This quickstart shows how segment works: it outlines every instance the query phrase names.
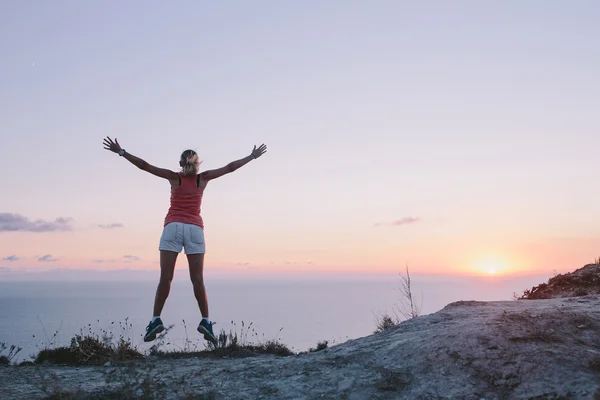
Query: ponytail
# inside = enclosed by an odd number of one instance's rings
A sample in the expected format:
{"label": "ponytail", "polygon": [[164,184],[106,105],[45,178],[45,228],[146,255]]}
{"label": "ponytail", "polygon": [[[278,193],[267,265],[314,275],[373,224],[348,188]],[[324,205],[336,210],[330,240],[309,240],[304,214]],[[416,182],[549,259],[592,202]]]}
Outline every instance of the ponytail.
{"label": "ponytail", "polygon": [[191,150],[187,150],[182,153],[180,161],[180,165],[182,168],[182,174],[185,176],[192,176],[198,174],[199,167],[200,163],[198,155],[195,151]]}

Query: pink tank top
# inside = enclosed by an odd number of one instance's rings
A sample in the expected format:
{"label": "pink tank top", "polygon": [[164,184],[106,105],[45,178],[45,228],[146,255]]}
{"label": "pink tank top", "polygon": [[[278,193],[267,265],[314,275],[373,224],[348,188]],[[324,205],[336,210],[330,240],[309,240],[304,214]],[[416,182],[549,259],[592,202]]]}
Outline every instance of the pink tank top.
{"label": "pink tank top", "polygon": [[199,190],[197,184],[198,180],[197,175],[185,177],[179,172],[180,181],[180,185],[171,190],[170,207],[164,222],[164,226],[172,222],[178,222],[197,225],[204,229],[203,219],[200,214],[203,192]]}

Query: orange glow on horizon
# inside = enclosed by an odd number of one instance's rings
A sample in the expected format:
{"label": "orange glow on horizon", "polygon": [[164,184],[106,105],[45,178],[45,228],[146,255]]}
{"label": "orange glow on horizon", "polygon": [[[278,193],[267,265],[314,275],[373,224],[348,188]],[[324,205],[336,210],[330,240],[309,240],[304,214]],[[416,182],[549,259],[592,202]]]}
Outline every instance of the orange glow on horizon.
{"label": "orange glow on horizon", "polygon": [[487,252],[482,252],[472,255],[468,261],[464,263],[465,267],[461,269],[465,272],[481,276],[487,276],[489,277],[514,275],[519,273],[518,263],[516,257],[512,257],[507,255],[503,255],[499,253]]}

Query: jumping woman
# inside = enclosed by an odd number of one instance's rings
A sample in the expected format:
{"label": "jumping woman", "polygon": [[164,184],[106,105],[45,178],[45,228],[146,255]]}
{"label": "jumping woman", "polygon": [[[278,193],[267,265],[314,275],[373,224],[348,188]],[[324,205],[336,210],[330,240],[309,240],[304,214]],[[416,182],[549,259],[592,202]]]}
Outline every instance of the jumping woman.
{"label": "jumping woman", "polygon": [[178,254],[184,249],[188,260],[190,277],[195,295],[202,317],[197,330],[204,335],[204,340],[216,342],[212,327],[213,323],[209,318],[208,300],[204,284],[203,271],[205,248],[203,219],[200,214],[202,197],[208,182],[238,169],[266,152],[266,145],[255,146],[250,155],[230,163],[223,167],[198,173],[200,162],[197,153],[192,150],[185,150],[181,155],[179,163],[181,171],[177,172],[156,167],[126,151],[120,145],[117,140],[106,137],[103,142],[105,149],[118,154],[142,170],[169,181],[171,188],[170,208],[165,218],[159,245],[161,274],[154,301],[153,317],[146,329],[145,342],[153,341],[164,328],[160,316],[169,293]]}

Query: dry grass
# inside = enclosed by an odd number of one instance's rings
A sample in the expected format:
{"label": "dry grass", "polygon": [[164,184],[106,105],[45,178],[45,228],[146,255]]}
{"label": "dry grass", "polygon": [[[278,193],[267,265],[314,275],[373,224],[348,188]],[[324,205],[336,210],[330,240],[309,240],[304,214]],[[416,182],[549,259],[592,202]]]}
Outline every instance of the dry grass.
{"label": "dry grass", "polygon": [[594,264],[589,264],[573,272],[564,274],[556,274],[545,283],[542,283],[529,289],[525,289],[520,297],[516,292],[513,296],[515,300],[527,300],[546,299],[562,297],[578,297],[593,294],[600,294],[600,269],[599,260],[595,260]]}
{"label": "dry grass", "polygon": [[231,327],[228,332],[223,329],[216,335],[217,343],[204,342],[202,349],[198,344],[193,342],[188,339],[186,330],[185,344],[182,349],[171,351],[161,350],[167,330],[157,339],[158,343],[151,348],[150,354],[162,357],[171,358],[203,357],[221,357],[225,356],[234,357],[249,357],[261,354],[271,354],[279,356],[288,356],[296,354],[292,351],[276,337],[273,339],[265,339],[264,336],[260,337],[253,327],[253,323],[247,324],[242,320],[239,331],[236,323],[231,320]]}
{"label": "dry grass", "polygon": [[[271,354],[279,356],[288,356],[296,354],[289,347],[282,343],[277,337],[273,339],[261,339],[254,329],[252,323],[246,325],[242,320],[241,327],[238,333],[237,324],[232,321],[232,326],[229,331],[221,330],[217,335],[217,343],[213,344],[200,338],[195,341],[190,340],[187,335],[187,328],[183,320],[186,336],[183,345],[174,350],[164,350],[165,346],[172,344],[168,339],[168,334],[172,326],[168,326],[157,338],[154,344],[148,351],[148,355],[169,358],[210,357],[248,357],[263,354]],[[87,365],[102,365],[108,362],[113,363],[132,360],[144,359],[145,355],[132,343],[129,333],[131,326],[126,320],[125,324],[119,323],[122,331],[117,340],[113,340],[113,335],[105,330],[101,330],[101,335],[92,332],[91,324],[72,338],[69,346],[58,346],[50,347],[46,346],[40,350],[34,360],[34,364]]]}
{"label": "dry grass", "polygon": [[327,341],[320,341],[322,342],[318,342],[316,347],[314,348],[309,348],[308,352],[315,352],[324,350],[328,348],[329,342]]}
{"label": "dry grass", "polygon": [[127,319],[124,324],[119,322],[121,332],[116,342],[113,335],[105,330],[101,330],[102,336],[92,331],[90,323],[86,329],[82,329],[79,334],[73,337],[69,346],[58,346],[51,348],[46,347],[40,350],[34,361],[37,364],[49,363],[67,365],[101,365],[107,362],[114,362],[139,359],[144,358],[144,355],[132,344],[129,333],[132,326]]}
{"label": "dry grass", "polygon": [[376,327],[374,334],[380,333],[395,326],[401,322],[397,316],[391,316],[387,314],[382,314],[384,315],[377,316],[375,321]]}
{"label": "dry grass", "polygon": [[402,321],[414,318],[421,314],[422,304],[417,304],[414,297],[410,273],[407,264],[405,267],[405,273],[400,272],[400,285],[398,289],[401,295],[399,304],[395,305],[392,315],[386,314],[382,314],[375,317],[376,330],[373,332],[377,334],[397,325]]}
{"label": "dry grass", "polygon": [[0,342],[0,365],[10,365],[18,354],[19,354],[22,349],[13,345],[7,346],[5,342]]}

